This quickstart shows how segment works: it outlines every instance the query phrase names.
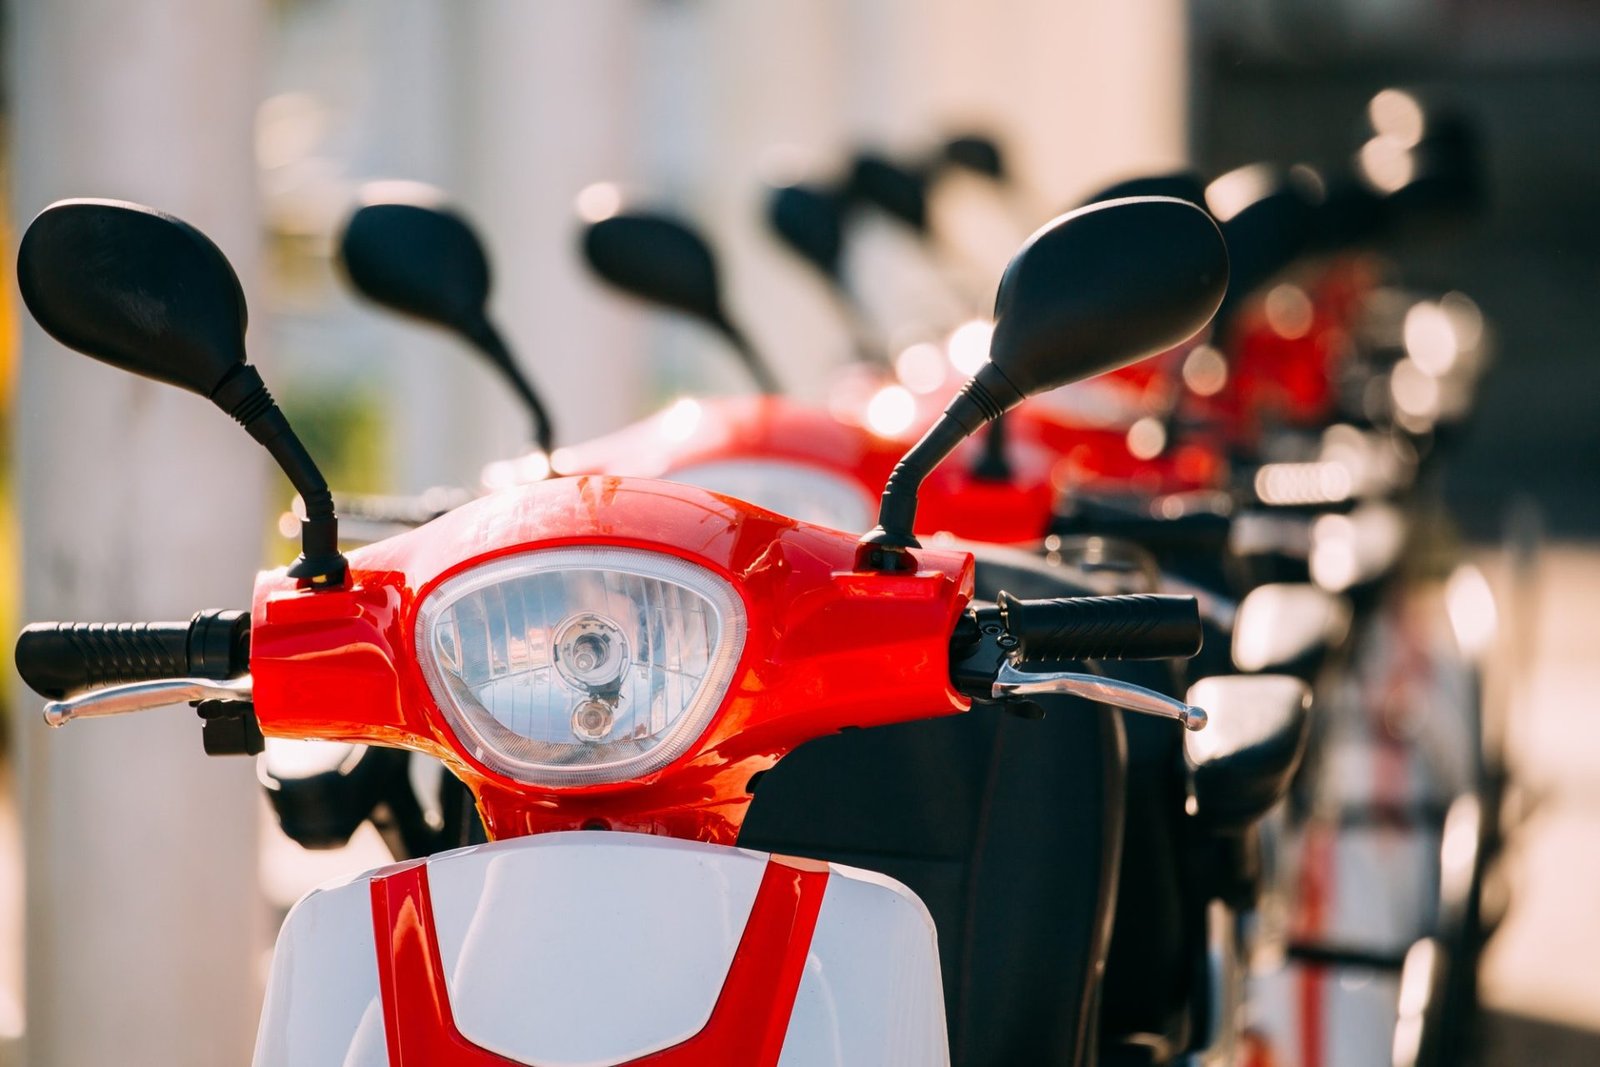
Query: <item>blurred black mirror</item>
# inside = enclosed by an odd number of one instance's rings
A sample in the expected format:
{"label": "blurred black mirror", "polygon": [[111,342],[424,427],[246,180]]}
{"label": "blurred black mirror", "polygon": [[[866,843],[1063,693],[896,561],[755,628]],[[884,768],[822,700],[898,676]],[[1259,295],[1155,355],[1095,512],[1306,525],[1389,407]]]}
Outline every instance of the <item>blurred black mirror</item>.
{"label": "blurred black mirror", "polygon": [[1487,200],[1481,147],[1476,127],[1465,115],[1446,113],[1429,114],[1423,137],[1411,147],[1398,148],[1381,137],[1367,143],[1359,155],[1359,169],[1367,184],[1383,195],[1388,216],[1398,236],[1430,236],[1460,226],[1481,212]]}
{"label": "blurred black mirror", "polygon": [[1173,172],[1140,176],[1119,181],[1103,188],[1085,200],[1084,204],[1090,204],[1134,197],[1164,197],[1182,200],[1205,209],[1205,183],[1196,171],[1188,170]]}
{"label": "blurred black mirror", "polygon": [[926,180],[924,176],[892,162],[877,154],[863,152],[854,161],[847,185],[847,193],[851,199],[874,206],[921,234],[926,234],[929,228]]}
{"label": "blurred black mirror", "polygon": [[734,348],[763,392],[773,393],[780,391],[775,377],[745,336],[726,314],[721,298],[720,282],[713,253],[703,237],[681,221],[662,215],[643,212],[622,212],[584,224],[581,249],[590,268],[605,281],[630,294],[656,304],[690,314],[717,330]]}
{"label": "blurred black mirror", "polygon": [[951,138],[943,147],[942,156],[946,163],[996,181],[1005,181],[1008,176],[1000,146],[993,138],[975,132]]}
{"label": "blurred black mirror", "polygon": [[238,278],[223,253],[206,237],[184,221],[141,205],[111,200],[79,199],[53,203],[31,222],[18,251],[18,283],[26,306],[45,331],[64,345],[118,368],[210,397],[229,372],[245,363],[246,304]]}
{"label": "blurred black mirror", "polygon": [[997,293],[990,361],[1020,398],[1112,369],[1182,343],[1203,328],[1217,310],[1229,283],[1229,254],[1216,224],[1206,212],[1180,199],[1150,197],[1108,201],[1064,215],[1033,235],[1007,266]]}
{"label": "blurred black mirror", "polygon": [[1307,242],[1308,251],[1335,252],[1363,246],[1380,236],[1386,224],[1388,212],[1383,198],[1350,170],[1320,170],[1301,164],[1291,169],[1291,173],[1308,192],[1311,205]]}
{"label": "blurred black mirror", "polygon": [[687,313],[723,331],[727,326],[716,265],[710,247],[698,233],[674,218],[640,212],[616,214],[587,225],[583,235],[582,249],[589,265],[605,281],[642,299]]}
{"label": "blurred black mirror", "polygon": [[485,245],[465,218],[445,205],[443,195],[429,186],[407,182],[376,182],[362,190],[363,205],[349,217],[340,240],[339,253],[346,275],[359,293],[383,307],[452,330],[473,345],[509,383],[530,414],[536,443],[546,453],[553,447],[553,433],[546,410],[491,319],[487,307],[493,283]]}
{"label": "blurred black mirror", "polygon": [[770,192],[767,215],[769,224],[785,245],[809,262],[830,279],[838,279],[843,245],[842,205],[838,196],[824,189],[811,185],[798,183],[776,187]]}
{"label": "blurred black mirror", "polygon": [[1232,280],[1222,313],[1226,314],[1252,293],[1277,275],[1309,249],[1313,235],[1313,206],[1305,188],[1294,182],[1286,171],[1268,164],[1255,164],[1237,168],[1213,180],[1206,188],[1206,203],[1222,228],[1230,258]]}
{"label": "blurred black mirror", "polygon": [[1118,200],[1088,206],[1057,218],[1031,236],[1007,266],[997,294],[989,358],[892,472],[879,506],[879,525],[862,539],[856,563],[865,570],[898,571],[915,566],[906,549],[919,545],[913,533],[917,490],[924,478],[967,437],[1029,396],[1112,369],[1179,344],[1202,330],[1220,305],[1229,282],[1228,252],[1215,221],[1203,210],[1182,200],[1150,197]]}
{"label": "blurred black mirror", "polygon": [[[467,221],[441,203],[430,202],[426,188],[399,183],[378,183],[363,192],[368,201],[350,216],[340,240],[339,255],[350,281],[363,296],[391,310],[439,325],[471,338],[479,334],[487,320],[486,308],[491,289],[490,266],[482,243]],[[396,195],[408,196],[406,200],[372,199]]]}

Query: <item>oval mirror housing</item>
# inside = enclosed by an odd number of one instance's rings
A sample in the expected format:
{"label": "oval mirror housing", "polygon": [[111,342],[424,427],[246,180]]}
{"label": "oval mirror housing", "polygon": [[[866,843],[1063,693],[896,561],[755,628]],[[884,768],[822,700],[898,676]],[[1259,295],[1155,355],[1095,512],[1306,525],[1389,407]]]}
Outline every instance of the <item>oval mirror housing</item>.
{"label": "oval mirror housing", "polygon": [[843,221],[839,198],[826,190],[808,184],[798,183],[773,188],[768,203],[768,220],[774,231],[786,245],[830,278],[838,278],[843,244]]}
{"label": "oval mirror housing", "polygon": [[865,152],[856,157],[846,187],[851,198],[874,206],[920,233],[927,233],[929,226],[926,181],[924,177],[875,153]]}
{"label": "oval mirror housing", "polygon": [[1430,115],[1424,137],[1391,163],[1388,185],[1378,180],[1382,176],[1379,168],[1363,167],[1368,182],[1384,194],[1385,206],[1399,236],[1426,235],[1449,229],[1471,220],[1484,206],[1486,195],[1481,150],[1475,125],[1464,116],[1446,113]]}
{"label": "oval mirror housing", "polygon": [[1115,200],[1084,207],[1054,220],[1031,236],[1007,267],[997,293],[990,361],[1021,398],[1108,371],[1181,343],[1203,329],[1217,309],[1228,287],[1229,253],[1215,222],[1206,212],[1185,201],[1171,198],[1146,197]]}
{"label": "oval mirror housing", "polygon": [[904,571],[915,567],[908,550],[919,545],[913,533],[917,490],[924,478],[967,437],[1031,395],[1098,374],[1177,345],[1202,330],[1221,304],[1228,285],[1229,255],[1215,221],[1203,210],[1182,200],[1147,196],[1094,204],[1060,216],[1033,234],[1010,262],[999,284],[989,359],[963,387],[935,423],[894,468],[880,502],[878,526],[861,539],[856,565],[874,571]]}
{"label": "oval mirror housing", "polygon": [[341,261],[352,284],[365,297],[392,310],[442,326],[473,339],[481,335],[491,288],[490,268],[482,241],[464,218],[443,205],[442,197],[425,185],[385,182],[363,189],[364,204],[353,213],[345,226],[339,249]]}
{"label": "oval mirror housing", "polygon": [[465,217],[448,207],[441,191],[418,182],[383,181],[371,183],[361,191],[362,204],[350,217],[341,236],[339,254],[345,273],[355,289],[367,298],[398,313],[449,329],[465,339],[503,376],[530,414],[536,446],[548,453],[554,445],[551,423],[542,401],[489,316],[488,303],[493,283],[486,247]]}
{"label": "oval mirror housing", "polygon": [[1109,185],[1085,200],[1085,205],[1135,197],[1164,197],[1182,200],[1205,209],[1205,183],[1197,172],[1190,170],[1180,171],[1129,178]]}
{"label": "oval mirror housing", "polygon": [[947,163],[997,181],[1005,181],[1008,175],[1000,147],[994,138],[978,133],[969,133],[951,138],[943,147],[942,156]]}
{"label": "oval mirror housing", "polygon": [[142,205],[104,199],[72,199],[51,204],[31,222],[18,248],[18,283],[25,305],[44,330],[63,345],[123,370],[210,397],[230,371],[244,364],[247,312],[242,288],[230,263],[213,242],[184,221]]}
{"label": "oval mirror housing", "polygon": [[1226,303],[1230,309],[1282,271],[1309,248],[1313,233],[1313,205],[1305,190],[1295,184],[1284,170],[1267,163],[1242,166],[1213,180],[1206,188],[1206,201],[1226,237],[1231,264],[1232,280]]}
{"label": "oval mirror housing", "polygon": [[726,322],[714,256],[704,239],[681,221],[662,215],[628,211],[586,225],[582,247],[589,266],[607,282],[642,299],[688,313],[723,330]]}
{"label": "oval mirror housing", "polygon": [[703,237],[686,224],[668,216],[644,212],[622,212],[585,224],[582,233],[582,252],[590,268],[606,282],[641,299],[694,316],[718,331],[735,351],[758,386],[764,393],[775,394],[781,390],[774,374],[744,334],[728,316],[722,304],[719,278],[713,253]]}
{"label": "oval mirror housing", "polygon": [[1311,180],[1312,206],[1307,243],[1308,250],[1321,252],[1338,251],[1359,247],[1379,237],[1387,223],[1387,206],[1382,197],[1350,171],[1318,171],[1302,166],[1294,169]]}
{"label": "oval mirror housing", "polygon": [[198,393],[222,409],[269,451],[306,502],[301,555],[287,572],[316,588],[337,588],[346,577],[346,562],[338,550],[337,520],[327,483],[271,396],[256,369],[247,364],[244,343],[247,314],[242,288],[230,263],[213,242],[184,221],[142,205],[112,200],[81,199],[56,202],[33,220],[18,247],[18,281],[26,306],[47,333],[68,347],[123,370]]}

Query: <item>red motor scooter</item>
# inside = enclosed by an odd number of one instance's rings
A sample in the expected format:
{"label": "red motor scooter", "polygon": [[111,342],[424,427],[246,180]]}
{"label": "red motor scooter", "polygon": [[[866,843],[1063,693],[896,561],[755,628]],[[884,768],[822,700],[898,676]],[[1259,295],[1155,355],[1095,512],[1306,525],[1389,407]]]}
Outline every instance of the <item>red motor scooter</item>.
{"label": "red motor scooter", "polygon": [[[971,556],[922,548],[913,533],[918,484],[959,442],[1026,396],[1160,348],[1194,332],[1216,308],[1227,264],[1214,224],[1191,205],[1149,198],[1083,210],[1042,229],[1019,255],[1000,290],[991,358],[893,473],[873,530],[862,538],[790,519],[703,490],[656,481],[597,476],[554,480],[485,497],[409,534],[341,555],[330,491],[243,352],[244,307],[236,277],[216,246],[178,220],[124,202],[66,201],[32,222],[19,250],[19,282],[29,310],[55,339],[113,365],[206,395],[267,447],[307,502],[300,559],[258,578],[250,614],[205,612],[185,624],[49,624],[24,631],[16,660],[53,723],[197,702],[212,751],[255,751],[263,735],[394,745],[436,756],[472,788],[494,843],[374,872],[315,892],[295,908],[281,935],[256,1052],[257,1064],[605,1064],[947,1063],[934,933],[917,899],[891,880],[849,867],[730,849],[757,777],[803,741],[842,729],[965,712],[972,703],[1073,695],[1202,726],[1203,713],[1169,697],[1093,675],[1027,670],[1065,659],[1192,654],[1199,634],[1192,600],[1144,597],[1024,601],[1002,596],[995,608],[970,608]],[[1111,256],[1129,245],[1161,250],[1146,257]]]}

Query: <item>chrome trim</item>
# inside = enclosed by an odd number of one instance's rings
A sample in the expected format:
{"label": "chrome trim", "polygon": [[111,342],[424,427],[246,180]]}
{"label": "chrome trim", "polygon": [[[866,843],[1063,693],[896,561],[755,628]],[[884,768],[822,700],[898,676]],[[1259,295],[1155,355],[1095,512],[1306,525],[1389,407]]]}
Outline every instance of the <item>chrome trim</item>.
{"label": "chrome trim", "polygon": [[994,699],[1052,694],[1071,695],[1131,711],[1178,720],[1187,730],[1196,731],[1204,728],[1208,719],[1204,710],[1138,685],[1114,679],[1072,672],[1037,673],[1021,671],[1009,662],[999,668],[992,692]]}
{"label": "chrome trim", "polygon": [[94,690],[64,700],[48,702],[44,708],[45,723],[58,728],[73,719],[109,716],[201,700],[249,701],[252,696],[253,679],[248,675],[228,680],[185,678],[144,681]]}

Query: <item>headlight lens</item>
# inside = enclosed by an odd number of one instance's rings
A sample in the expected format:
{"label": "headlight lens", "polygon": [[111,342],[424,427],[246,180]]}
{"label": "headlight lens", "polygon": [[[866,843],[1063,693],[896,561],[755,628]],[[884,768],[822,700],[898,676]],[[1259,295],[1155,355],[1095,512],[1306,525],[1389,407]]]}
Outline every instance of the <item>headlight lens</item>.
{"label": "headlight lens", "polygon": [[727,580],[701,566],[674,557],[632,549],[594,547],[541,550],[499,560],[454,577],[431,592],[420,606],[415,639],[418,659],[435,701],[472,754],[495,772],[529,783],[572,786],[624,781],[652,773],[683,754],[703,732],[728,687],[743,648],[747,621],[742,603]]}
{"label": "headlight lens", "polygon": [[695,486],[740,499],[789,517],[839,530],[856,531],[866,529],[873,522],[876,501],[852,481],[825,470],[802,464],[768,460],[731,460],[692,465],[665,475],[672,481]]}

